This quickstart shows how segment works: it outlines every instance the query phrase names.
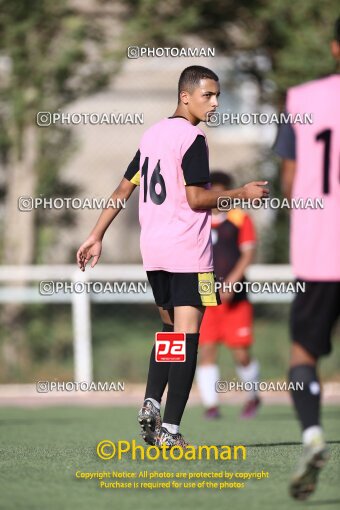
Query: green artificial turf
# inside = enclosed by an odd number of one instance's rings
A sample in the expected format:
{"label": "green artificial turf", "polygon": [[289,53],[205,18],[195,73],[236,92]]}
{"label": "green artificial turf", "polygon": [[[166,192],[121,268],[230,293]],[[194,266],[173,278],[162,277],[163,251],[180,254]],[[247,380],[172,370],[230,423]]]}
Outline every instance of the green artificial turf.
{"label": "green artificial turf", "polygon": [[[289,499],[287,488],[288,479],[301,451],[299,429],[290,406],[268,406],[262,408],[257,418],[252,421],[239,420],[240,407],[236,406],[224,406],[222,420],[212,422],[203,421],[201,407],[187,408],[182,425],[182,433],[194,444],[236,445],[241,444],[247,446],[247,460],[229,461],[202,460],[198,461],[132,461],[130,455],[120,461],[99,459],[96,454],[96,444],[105,438],[112,441],[137,439],[138,444],[143,444],[139,438],[136,417],[136,408],[92,408],[62,407],[34,409],[0,408],[0,508],[6,510],[39,510],[146,509],[181,509],[280,510],[304,508],[332,510],[340,506],[339,466],[340,442],[339,422],[340,410],[334,406],[326,406],[323,413],[324,424],[332,455],[331,460],[321,474],[321,482],[316,492],[308,502],[301,503]],[[269,473],[269,479],[247,481],[244,489],[131,489],[100,489],[98,480],[77,480],[75,474],[77,470],[85,472],[133,471],[139,473],[144,470],[164,472],[259,472],[263,470]]]}

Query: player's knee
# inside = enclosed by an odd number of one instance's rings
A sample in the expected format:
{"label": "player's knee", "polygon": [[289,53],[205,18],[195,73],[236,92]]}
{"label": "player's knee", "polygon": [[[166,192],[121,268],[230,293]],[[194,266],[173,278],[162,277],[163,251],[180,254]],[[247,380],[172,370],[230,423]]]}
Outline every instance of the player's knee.
{"label": "player's knee", "polygon": [[244,366],[242,367],[248,366],[251,361],[251,359],[250,354],[248,350],[244,348],[245,349],[234,349],[233,351],[233,355],[235,362],[239,365]]}
{"label": "player's knee", "polygon": [[299,384],[305,385],[309,387],[311,392],[315,391],[317,393],[320,391],[317,372],[315,366],[306,364],[307,365],[298,365],[290,368],[289,373],[289,381],[294,384],[294,387]]}
{"label": "player's knee", "polygon": [[290,360],[290,366],[292,367],[302,365],[308,365],[315,366],[317,361],[317,358],[316,358],[302,346],[296,342],[295,341],[292,345],[291,349]]}
{"label": "player's knee", "polygon": [[214,345],[201,345],[199,351],[200,349],[200,364],[202,365],[206,365],[215,364],[216,360],[216,349]]}

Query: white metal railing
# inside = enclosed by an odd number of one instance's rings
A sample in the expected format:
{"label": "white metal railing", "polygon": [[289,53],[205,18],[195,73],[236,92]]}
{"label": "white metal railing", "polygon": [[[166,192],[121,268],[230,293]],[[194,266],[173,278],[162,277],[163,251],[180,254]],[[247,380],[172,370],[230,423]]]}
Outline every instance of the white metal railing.
{"label": "white metal railing", "polygon": [[[55,282],[59,281],[72,282],[100,281],[105,282],[147,282],[146,273],[141,265],[111,265],[99,264],[94,269],[89,268],[83,273],[74,265],[0,266],[0,303],[71,303],[72,309],[74,364],[74,381],[82,381],[91,382],[93,373],[91,329],[91,315],[90,311],[91,303],[129,303],[134,304],[150,303],[154,301],[152,292],[149,286],[146,293],[109,293],[97,294],[92,292],[72,293],[64,292],[48,295],[41,295],[37,282]],[[252,265],[245,274],[250,282],[289,282],[293,280],[293,275],[289,265]],[[250,300],[254,303],[286,303],[291,301],[293,297],[293,292],[287,293],[273,293],[249,294]],[[19,286],[13,286],[14,283],[19,283]],[[12,284],[4,286],[4,282]],[[23,286],[23,282],[30,285]]]}

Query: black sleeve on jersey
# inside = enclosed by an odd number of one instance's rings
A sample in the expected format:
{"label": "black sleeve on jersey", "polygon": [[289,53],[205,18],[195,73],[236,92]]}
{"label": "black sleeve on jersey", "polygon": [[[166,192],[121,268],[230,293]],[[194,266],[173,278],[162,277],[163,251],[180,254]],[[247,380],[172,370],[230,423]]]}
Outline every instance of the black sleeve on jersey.
{"label": "black sleeve on jersey", "polygon": [[133,159],[130,163],[124,175],[125,178],[130,181],[136,174],[139,171],[140,167],[140,150],[138,150],[135,155]]}
{"label": "black sleeve on jersey", "polygon": [[182,162],[182,166],[185,182],[186,185],[205,184],[210,182],[210,177],[208,155],[207,149],[204,136],[198,135],[183,157]]}
{"label": "black sleeve on jersey", "polygon": [[295,137],[295,133],[293,128],[290,123],[285,124],[285,123],[279,126],[278,134],[275,142],[273,148],[274,152],[282,158],[284,159],[295,160],[296,158]]}

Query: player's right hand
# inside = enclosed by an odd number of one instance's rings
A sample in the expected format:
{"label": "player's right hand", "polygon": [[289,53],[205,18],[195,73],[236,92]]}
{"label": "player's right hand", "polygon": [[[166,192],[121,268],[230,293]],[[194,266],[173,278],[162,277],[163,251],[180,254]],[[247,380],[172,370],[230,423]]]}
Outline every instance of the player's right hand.
{"label": "player's right hand", "polygon": [[100,257],[102,248],[102,240],[94,239],[90,237],[83,243],[77,252],[77,262],[79,267],[81,271],[85,271],[85,268],[88,262],[93,258],[91,265],[92,269],[96,265]]}
{"label": "player's right hand", "polygon": [[242,187],[242,194],[243,194],[242,198],[245,199],[258,199],[267,198],[269,195],[269,189],[264,187],[264,186],[268,184],[268,181],[255,181],[247,184]]}

